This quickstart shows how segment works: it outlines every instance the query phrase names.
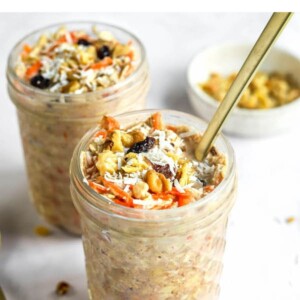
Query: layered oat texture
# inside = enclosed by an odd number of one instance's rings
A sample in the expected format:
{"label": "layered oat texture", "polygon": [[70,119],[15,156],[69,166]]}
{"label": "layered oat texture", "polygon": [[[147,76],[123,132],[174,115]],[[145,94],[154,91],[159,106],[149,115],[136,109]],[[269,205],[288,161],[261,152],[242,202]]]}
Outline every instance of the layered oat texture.
{"label": "layered oat texture", "polygon": [[[8,78],[8,89],[11,99],[17,107],[20,131],[23,144],[31,198],[39,214],[45,218],[49,223],[60,227],[72,233],[80,233],[79,217],[72,203],[69,188],[69,163],[76,144],[87,130],[96,125],[103,114],[112,113],[120,113],[137,109],[142,109],[145,105],[145,100],[149,86],[149,80],[148,67],[143,47],[135,37],[121,29],[99,24],[107,31],[115,32],[124,43],[131,39],[136,55],[135,68],[131,75],[118,83],[107,88],[90,92],[85,92],[81,94],[72,93],[60,94],[34,87],[30,84],[19,78],[15,70],[16,65],[24,44],[33,44],[44,31],[38,32],[20,42],[13,50],[10,56],[7,74]],[[91,28],[91,24],[68,24],[75,29],[83,28],[87,31]],[[47,31],[56,31],[57,27],[47,29]]]}
{"label": "layered oat texture", "polygon": [[[219,279],[222,269],[222,259],[225,243],[225,236],[228,214],[233,204],[236,193],[236,181],[235,172],[231,157],[223,180],[216,189],[199,200],[180,207],[170,207],[166,209],[133,208],[122,205],[118,202],[114,203],[115,195],[111,195],[112,201],[87,185],[92,176],[84,179],[82,171],[83,165],[79,163],[80,153],[87,148],[99,130],[92,131],[92,135],[81,143],[75,151],[71,167],[73,173],[71,190],[74,202],[81,215],[82,229],[89,289],[89,297],[94,300],[101,299],[116,300],[120,299],[141,300],[180,300],[185,299],[210,300],[217,299],[219,292]],[[173,125],[188,125],[195,124],[199,130],[194,117],[171,112],[167,119]],[[142,113],[140,118],[133,114],[119,121],[129,123],[136,119],[137,122],[146,120]]]}

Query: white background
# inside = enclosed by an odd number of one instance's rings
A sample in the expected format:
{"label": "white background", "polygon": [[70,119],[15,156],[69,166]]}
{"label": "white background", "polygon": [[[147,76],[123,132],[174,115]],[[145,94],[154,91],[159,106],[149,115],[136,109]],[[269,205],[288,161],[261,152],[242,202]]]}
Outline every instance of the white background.
{"label": "white background", "polygon": [[[71,20],[92,20],[108,22],[123,26],[137,34],[145,44],[151,68],[152,85],[148,100],[148,108],[171,108],[192,113],[185,91],[185,73],[188,62],[201,48],[223,42],[242,41],[254,42],[271,14],[143,14],[139,13],[129,14],[78,14],[0,14],[0,91],[1,95],[0,114],[0,229],[2,233],[2,248],[0,252],[0,285],[4,290],[8,300],[41,300],[56,299],[53,291],[57,282],[64,279],[74,286],[71,295],[62,299],[87,300],[83,256],[80,239],[68,236],[55,230],[54,235],[46,238],[38,237],[33,234],[33,227],[42,223],[29,203],[22,151],[14,107],[10,102],[6,92],[5,67],[9,50],[22,36],[39,27],[53,23]],[[229,224],[225,264],[222,280],[222,290],[220,300],[300,300],[300,245],[300,228],[299,224],[300,206],[300,158],[299,129],[295,128],[282,135],[259,139],[229,138],[235,148],[239,175],[239,196]],[[300,14],[296,14],[280,38],[277,44],[300,55]],[[284,220],[290,216],[295,216],[297,221],[289,225]]]}

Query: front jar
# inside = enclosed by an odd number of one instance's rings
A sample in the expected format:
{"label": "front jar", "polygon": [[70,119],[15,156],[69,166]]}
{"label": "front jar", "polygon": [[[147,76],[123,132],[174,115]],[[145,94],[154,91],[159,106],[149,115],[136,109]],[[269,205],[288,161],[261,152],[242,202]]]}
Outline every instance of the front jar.
{"label": "front jar", "polygon": [[[227,174],[224,179],[214,191],[204,198],[192,204],[177,208],[162,210],[143,210],[124,207],[111,202],[107,199],[96,193],[83,181],[83,175],[80,168],[80,152],[86,149],[96,130],[91,130],[79,143],[74,153],[71,164],[71,192],[74,203],[81,217],[83,243],[84,247],[90,299],[96,300],[100,299],[115,300],[128,299],[132,300],[197,299],[213,300],[218,298],[219,290],[219,279],[221,272],[228,215],[234,202],[236,194],[236,175],[233,150],[222,135],[216,140],[216,147],[227,156],[228,162]],[[195,128],[202,133],[207,124],[194,116],[174,111],[161,111],[166,124],[181,125],[187,125]],[[154,111],[142,111],[117,116],[118,121],[123,125],[145,120]]]}
{"label": "front jar", "polygon": [[[9,56],[7,72],[8,90],[12,102],[16,105],[21,136],[25,158],[31,199],[40,215],[48,222],[72,233],[80,233],[80,226],[79,217],[72,203],[69,188],[69,165],[74,148],[85,132],[97,124],[103,114],[114,114],[144,108],[149,86],[149,72],[144,47],[138,39],[130,33],[120,28],[106,24],[81,22],[83,23],[73,23],[61,24],[42,29],[27,36],[16,45]],[[93,25],[113,33],[119,41],[124,42],[131,40],[137,52],[137,59],[134,72],[125,79],[114,85],[103,90],[81,94],[63,94],[48,92],[35,88],[16,76],[15,67],[18,56],[24,44],[32,44],[45,31],[53,32],[63,25],[71,29],[81,29],[88,32]]]}

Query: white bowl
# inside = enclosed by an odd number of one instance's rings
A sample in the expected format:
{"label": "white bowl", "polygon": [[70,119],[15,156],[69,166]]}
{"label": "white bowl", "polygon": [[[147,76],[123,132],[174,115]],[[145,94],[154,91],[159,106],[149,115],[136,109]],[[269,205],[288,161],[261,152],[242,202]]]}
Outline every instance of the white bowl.
{"label": "white bowl", "polygon": [[[225,45],[209,48],[201,52],[194,57],[188,67],[187,74],[187,90],[190,101],[196,113],[208,122],[211,119],[217,108],[219,103],[196,85],[199,83],[206,81],[211,73],[215,72],[226,75],[239,70],[251,49],[251,45],[241,44],[237,45]],[[229,133],[242,136],[255,137],[267,135],[285,131],[292,126],[299,126],[300,122],[300,97],[294,101],[288,104],[278,107],[270,109],[244,109],[236,107],[224,125],[223,130]],[[273,48],[263,64],[259,69],[270,73],[275,71],[286,74],[287,73],[292,75],[296,82],[300,85],[300,60],[295,56],[282,49],[277,48]]]}

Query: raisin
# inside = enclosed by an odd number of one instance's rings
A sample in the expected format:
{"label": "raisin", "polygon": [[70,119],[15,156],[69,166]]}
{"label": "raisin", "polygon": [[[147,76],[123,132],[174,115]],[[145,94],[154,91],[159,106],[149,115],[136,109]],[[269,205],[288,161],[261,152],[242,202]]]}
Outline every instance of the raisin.
{"label": "raisin", "polygon": [[103,59],[106,57],[110,56],[110,50],[108,46],[105,45],[103,46],[99,49],[97,50],[97,54],[98,58],[102,60]]}
{"label": "raisin", "polygon": [[63,281],[62,281],[58,283],[56,287],[56,294],[59,295],[64,295],[68,293],[70,288],[70,286],[67,282]]}
{"label": "raisin", "polygon": [[210,153],[214,156],[216,156],[218,153],[215,147],[213,145],[210,150]]}
{"label": "raisin", "polygon": [[50,80],[46,78],[39,74],[40,75],[37,75],[31,78],[30,82],[32,86],[42,89],[45,89],[49,87],[50,85]]}
{"label": "raisin", "polygon": [[155,139],[152,137],[146,137],[146,139],[140,142],[135,143],[127,152],[128,153],[132,152],[135,153],[139,153],[146,152],[152,148],[154,147],[155,143]]}
{"label": "raisin", "polygon": [[92,44],[87,40],[83,38],[79,38],[77,42],[78,45],[82,45],[87,47],[88,46]]}
{"label": "raisin", "polygon": [[163,174],[166,178],[172,178],[173,175],[170,169],[170,168],[169,164],[167,164],[163,166],[155,164],[152,164],[154,170],[159,173]]}

